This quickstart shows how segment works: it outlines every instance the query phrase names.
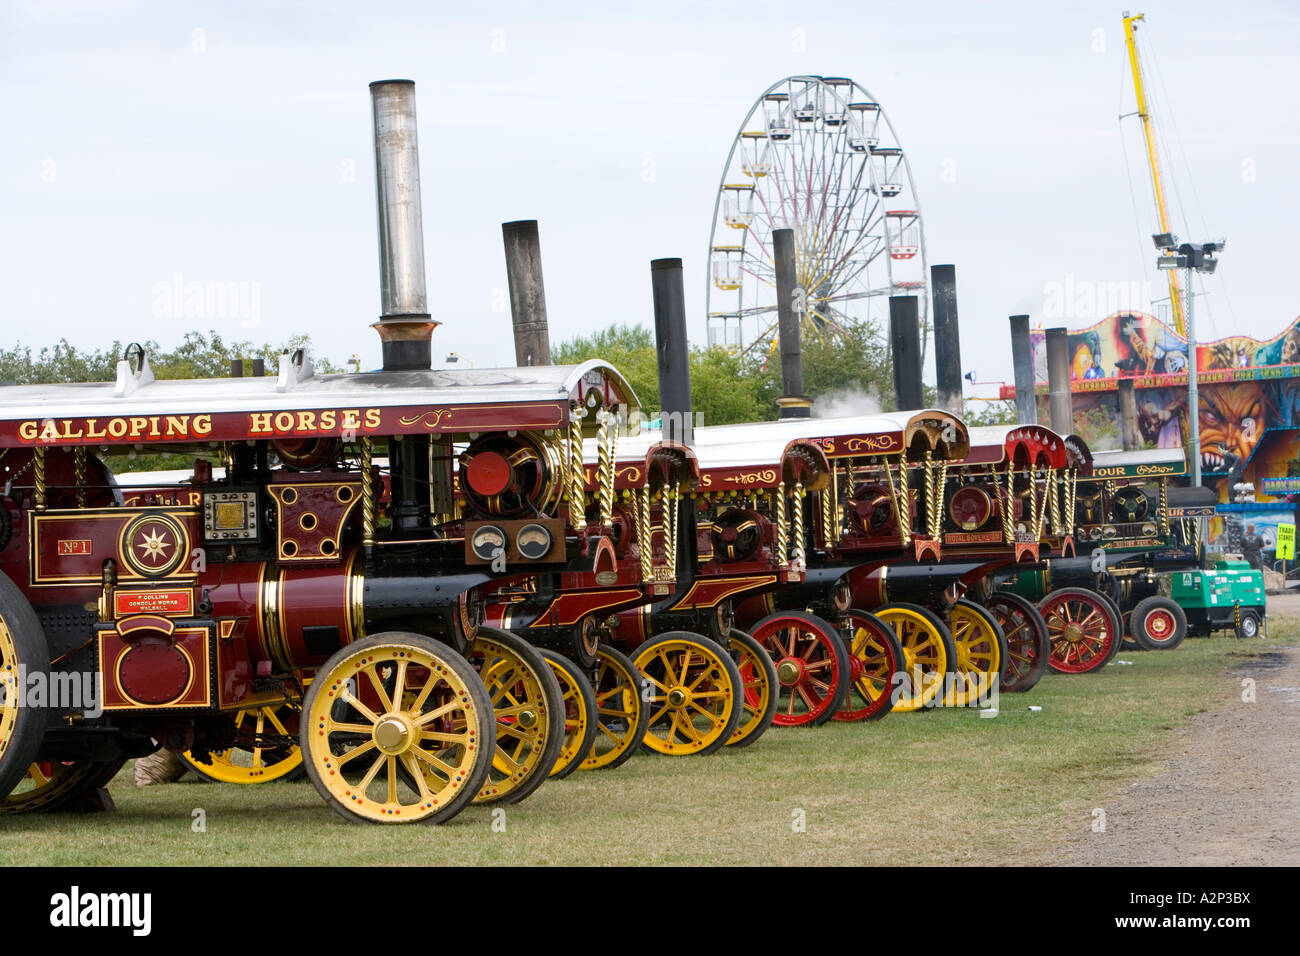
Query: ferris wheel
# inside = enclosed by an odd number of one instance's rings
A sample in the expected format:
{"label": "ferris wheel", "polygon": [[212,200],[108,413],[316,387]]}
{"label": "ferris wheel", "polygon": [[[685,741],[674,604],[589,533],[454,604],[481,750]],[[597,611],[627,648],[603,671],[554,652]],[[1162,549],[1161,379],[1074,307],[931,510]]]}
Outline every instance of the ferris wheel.
{"label": "ferris wheel", "polygon": [[793,76],[775,83],[754,102],[731,145],[715,201],[706,302],[709,343],[739,351],[775,347],[777,322],[773,230],[789,227],[794,231],[797,279],[804,292],[803,337],[832,338],[848,324],[868,320],[887,330],[889,295],[916,294],[923,331],[928,321],[928,278],[921,212],[907,158],[881,105],[863,88],[849,78]]}

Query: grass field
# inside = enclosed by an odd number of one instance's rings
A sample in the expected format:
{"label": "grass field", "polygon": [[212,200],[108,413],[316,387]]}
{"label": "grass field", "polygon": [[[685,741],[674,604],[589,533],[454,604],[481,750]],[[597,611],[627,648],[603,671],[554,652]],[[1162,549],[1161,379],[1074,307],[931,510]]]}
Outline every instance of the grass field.
{"label": "grass field", "polygon": [[[1131,781],[1159,770],[1164,739],[1188,716],[1238,698],[1241,685],[1229,670],[1275,645],[1296,643],[1300,623],[1276,617],[1268,640],[1190,639],[1172,653],[1125,652],[1101,673],[1071,677],[1049,675],[1029,694],[1002,696],[999,716],[984,719],[973,709],[890,716],[880,722],[770,731],[752,747],[704,758],[638,756],[614,771],[581,772],[548,784],[521,805],[505,807],[503,833],[490,808],[472,807],[442,827],[352,826],[330,811],[308,782],[242,787],[191,782],[136,789],[128,766],[110,788],[119,809],[115,815],[0,817],[0,864],[109,865],[442,864],[891,864],[1014,863],[1032,857],[1050,860],[1050,849],[1088,825],[1092,810]],[[204,810],[207,832],[192,831],[196,808]]]}

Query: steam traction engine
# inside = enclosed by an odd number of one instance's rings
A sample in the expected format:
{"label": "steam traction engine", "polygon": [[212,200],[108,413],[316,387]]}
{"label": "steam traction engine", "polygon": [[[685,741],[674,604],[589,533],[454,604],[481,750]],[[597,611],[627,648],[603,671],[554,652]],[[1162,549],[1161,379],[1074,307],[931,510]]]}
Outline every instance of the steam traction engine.
{"label": "steam traction engine", "polygon": [[[163,745],[203,763],[214,750],[301,745],[308,776],[329,804],[348,819],[372,822],[445,821],[473,800],[520,800],[544,781],[560,751],[564,730],[559,685],[538,651],[515,635],[483,624],[486,590],[498,579],[565,570],[599,576],[614,570],[612,546],[584,525],[580,469],[582,439],[597,436],[595,411],[620,409],[635,422],[637,401],[621,374],[604,363],[522,369],[433,372],[424,280],[413,83],[372,83],[379,202],[383,370],[360,375],[316,375],[305,354],[283,355],[277,377],[155,382],[144,351],[134,346],[117,366],[116,382],[0,388],[0,791],[3,811],[55,809],[102,785],[127,759]],[[166,452],[193,461],[193,476],[185,493],[122,497],[107,463],[116,455]],[[297,726],[241,731],[235,713],[288,704]],[[389,498],[382,509],[380,460],[387,460]]]}

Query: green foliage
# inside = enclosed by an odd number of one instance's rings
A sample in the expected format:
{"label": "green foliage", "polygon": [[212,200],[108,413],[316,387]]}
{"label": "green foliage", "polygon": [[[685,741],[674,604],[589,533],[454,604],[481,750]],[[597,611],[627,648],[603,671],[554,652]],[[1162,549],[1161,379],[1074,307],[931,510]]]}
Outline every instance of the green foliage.
{"label": "green foliage", "polygon": [[965,414],[964,419],[970,427],[1001,425],[1014,425],[1018,423],[1018,418],[1014,402],[1006,400],[994,401],[972,401],[968,399],[965,404]]}
{"label": "green foliage", "polygon": [[[243,358],[245,375],[251,375],[253,358],[264,358],[269,373],[276,373],[280,352],[306,346],[310,353],[310,338],[306,335],[295,335],[278,347],[267,344],[256,346],[247,341],[226,342],[213,330],[206,337],[201,331],[186,332],[182,344],[166,352],[155,340],[143,342],[153,374],[159,379],[210,378],[228,376],[232,358]],[[125,344],[115,340],[109,348],[85,351],[61,338],[55,345],[43,347],[34,354],[32,348],[19,344],[9,349],[0,349],[0,382],[15,384],[36,384],[111,381],[115,374],[116,363],[123,355]],[[312,356],[317,372],[328,373],[342,371],[327,359]]]}
{"label": "green foliage", "polygon": [[[778,411],[776,400],[782,393],[779,351],[775,348],[739,355],[722,348],[694,347],[690,350],[693,408],[704,424],[716,425],[776,418]],[[847,327],[845,337],[812,338],[804,345],[804,388],[808,398],[864,393],[875,398],[892,393],[892,377],[876,329],[864,323]],[[649,328],[620,324],[587,336],[574,337],[552,348],[552,360],[557,364],[570,364],[598,357],[609,362],[625,374],[650,417],[658,408],[658,373],[654,338]]]}

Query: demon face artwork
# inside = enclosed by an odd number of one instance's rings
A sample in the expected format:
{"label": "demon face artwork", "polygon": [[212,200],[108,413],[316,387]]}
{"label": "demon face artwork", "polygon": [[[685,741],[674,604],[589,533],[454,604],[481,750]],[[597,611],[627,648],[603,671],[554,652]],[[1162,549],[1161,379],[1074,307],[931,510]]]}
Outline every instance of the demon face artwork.
{"label": "demon face artwork", "polygon": [[1265,415],[1272,411],[1262,385],[1254,381],[1205,389],[1200,394],[1200,424],[1201,464],[1204,474],[1237,476],[1260,438],[1265,426]]}

